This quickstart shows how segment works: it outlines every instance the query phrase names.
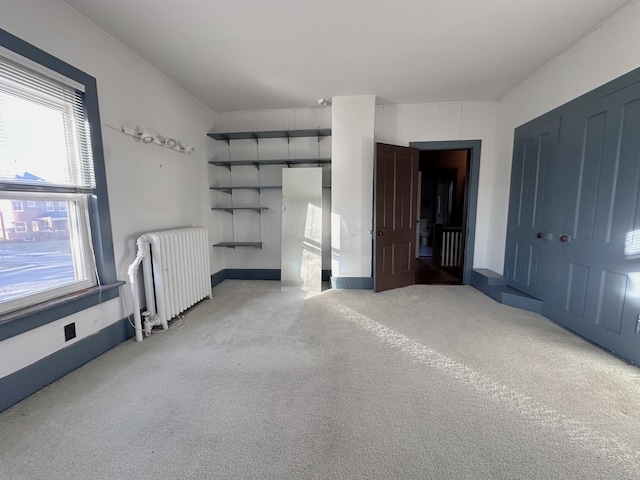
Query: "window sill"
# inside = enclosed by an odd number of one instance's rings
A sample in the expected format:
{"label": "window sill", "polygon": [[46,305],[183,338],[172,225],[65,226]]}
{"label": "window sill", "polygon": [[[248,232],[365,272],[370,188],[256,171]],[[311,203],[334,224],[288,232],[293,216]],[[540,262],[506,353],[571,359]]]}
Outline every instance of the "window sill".
{"label": "window sill", "polygon": [[4,314],[0,314],[0,341],[13,337],[99,304],[118,297],[118,288],[126,283],[120,280],[112,284],[93,287],[69,294],[60,297]]}

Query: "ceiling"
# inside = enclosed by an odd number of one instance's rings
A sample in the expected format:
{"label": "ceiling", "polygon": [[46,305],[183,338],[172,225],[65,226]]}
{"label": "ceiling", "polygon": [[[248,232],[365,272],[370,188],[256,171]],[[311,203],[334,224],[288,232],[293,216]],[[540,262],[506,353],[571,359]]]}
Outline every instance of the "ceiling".
{"label": "ceiling", "polygon": [[376,94],[383,103],[410,103],[455,100],[486,100],[499,98],[533,72],[588,33],[631,0],[240,0],[64,0],[69,4],[216,112],[314,106],[317,99],[343,95]]}

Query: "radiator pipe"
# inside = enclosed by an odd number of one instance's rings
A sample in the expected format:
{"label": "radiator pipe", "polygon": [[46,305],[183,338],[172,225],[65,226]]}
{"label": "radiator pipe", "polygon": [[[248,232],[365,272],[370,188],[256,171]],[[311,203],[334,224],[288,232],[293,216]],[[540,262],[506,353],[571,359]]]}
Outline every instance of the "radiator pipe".
{"label": "radiator pipe", "polygon": [[148,255],[148,244],[141,236],[137,241],[137,254],[135,260],[128,268],[128,272],[133,303],[134,326],[135,330],[136,341],[139,342],[143,340],[143,334],[140,310],[140,304],[138,288],[136,279],[139,267],[142,262]]}
{"label": "radiator pipe", "polygon": [[[141,235],[136,241],[137,249],[137,253],[133,263],[129,266],[128,271],[133,302],[134,325],[136,337],[136,341],[139,342],[143,340],[143,332],[148,335],[151,332],[145,329],[157,325],[162,325],[164,330],[168,330],[168,322],[159,318],[156,310],[152,271],[152,265],[150,253],[150,241],[149,237],[145,235]],[[150,326],[144,325],[144,329],[143,328],[140,310],[139,290],[137,280],[137,274],[141,263],[143,267],[144,283],[146,303],[146,308],[149,313],[148,319],[152,322]]]}
{"label": "radiator pipe", "polygon": [[153,326],[161,325],[164,330],[168,330],[168,321],[164,318],[161,319],[158,315],[158,309],[156,303],[156,298],[155,285],[152,272],[153,272],[152,259],[148,252],[153,251],[160,251],[160,246],[156,235],[143,235],[139,238],[145,241],[146,252],[143,264],[143,269],[145,289],[146,305],[147,310],[150,314],[150,318]]}
{"label": "radiator pipe", "polygon": [[143,269],[144,284],[146,304],[146,310],[151,314],[150,319],[155,319],[156,314],[157,312],[156,307],[152,268],[152,261],[150,253],[151,249],[151,241],[147,236],[143,235],[137,241],[144,241],[145,254],[142,265]]}

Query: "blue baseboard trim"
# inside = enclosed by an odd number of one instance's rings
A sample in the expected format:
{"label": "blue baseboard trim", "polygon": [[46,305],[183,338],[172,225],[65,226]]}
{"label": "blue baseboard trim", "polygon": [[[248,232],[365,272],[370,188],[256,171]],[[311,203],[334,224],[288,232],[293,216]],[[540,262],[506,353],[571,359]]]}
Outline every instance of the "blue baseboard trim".
{"label": "blue baseboard trim", "polygon": [[525,293],[506,285],[505,279],[502,275],[487,269],[474,269],[471,278],[470,285],[476,289],[500,303],[521,309],[539,313],[543,313],[543,302]]}
{"label": "blue baseboard trim", "polygon": [[223,282],[226,278],[225,270],[221,270],[211,275],[211,287],[214,287],[219,284]]}
{"label": "blue baseboard trim", "polygon": [[0,412],[10,407],[111,349],[135,335],[134,329],[126,317],[86,338],[80,340],[20,370],[0,379]]}
{"label": "blue baseboard trim", "polygon": [[281,273],[280,269],[225,269],[226,279],[258,280],[281,280]]}
{"label": "blue baseboard trim", "polygon": [[[281,269],[223,269],[211,275],[211,286],[214,287],[226,279],[257,280],[275,280],[279,281],[281,278]],[[322,270],[322,281],[329,281],[331,277],[331,274],[330,270]]]}
{"label": "blue baseboard trim", "polygon": [[373,277],[331,277],[332,288],[339,289],[362,289],[369,290],[373,289]]}

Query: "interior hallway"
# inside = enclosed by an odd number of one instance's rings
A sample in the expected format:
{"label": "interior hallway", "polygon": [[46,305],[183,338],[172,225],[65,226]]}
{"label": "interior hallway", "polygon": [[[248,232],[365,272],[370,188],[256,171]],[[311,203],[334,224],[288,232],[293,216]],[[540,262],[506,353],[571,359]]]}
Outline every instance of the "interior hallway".
{"label": "interior hallway", "polygon": [[314,296],[279,292],[279,282],[226,281],[212,289],[214,298],[196,306],[167,332],[154,334],[139,345],[129,340],[0,415],[0,478],[23,479],[306,479],[353,478],[418,479],[439,478],[498,479],[639,478],[640,470],[640,370],[613,357],[536,314],[501,305],[468,286],[415,286],[376,294],[363,290],[330,290]]}
{"label": "interior hallway", "polygon": [[416,272],[415,279],[415,283],[419,285],[461,285],[462,281],[460,278],[460,268],[456,269],[458,276],[454,275],[445,269],[445,268],[433,266],[433,259],[430,257],[418,257],[415,262]]}

